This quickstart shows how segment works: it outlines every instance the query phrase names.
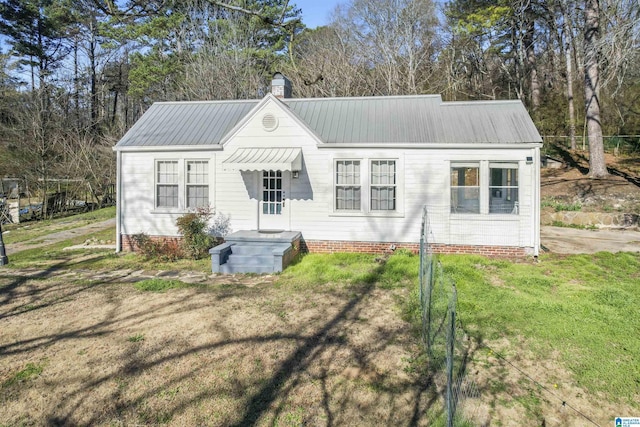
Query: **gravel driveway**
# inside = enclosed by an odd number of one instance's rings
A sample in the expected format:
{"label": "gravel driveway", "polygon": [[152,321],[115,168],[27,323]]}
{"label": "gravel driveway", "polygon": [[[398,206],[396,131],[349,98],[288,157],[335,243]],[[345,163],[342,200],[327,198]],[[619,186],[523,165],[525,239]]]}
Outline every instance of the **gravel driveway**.
{"label": "gravel driveway", "polygon": [[598,230],[585,230],[561,227],[543,226],[541,229],[541,243],[544,250],[554,253],[567,254],[592,253],[603,251],[610,252],[640,252],[640,231],[616,229],[606,230],[602,229]]}

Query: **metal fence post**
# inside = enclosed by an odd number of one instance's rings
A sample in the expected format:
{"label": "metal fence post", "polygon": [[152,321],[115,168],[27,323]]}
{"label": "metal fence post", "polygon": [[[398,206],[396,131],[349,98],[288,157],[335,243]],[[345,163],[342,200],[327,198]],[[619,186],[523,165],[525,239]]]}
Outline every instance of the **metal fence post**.
{"label": "metal fence post", "polygon": [[5,248],[2,233],[2,229],[1,220],[0,222],[0,266],[7,265],[9,262],[8,257],[7,257]]}
{"label": "metal fence post", "polygon": [[454,386],[453,379],[454,355],[455,331],[455,320],[456,314],[455,310],[456,304],[456,298],[457,298],[455,285],[452,285],[452,293],[449,310],[450,324],[449,335],[447,343],[447,394],[446,398],[447,414],[447,427],[454,427],[455,407],[453,388]]}

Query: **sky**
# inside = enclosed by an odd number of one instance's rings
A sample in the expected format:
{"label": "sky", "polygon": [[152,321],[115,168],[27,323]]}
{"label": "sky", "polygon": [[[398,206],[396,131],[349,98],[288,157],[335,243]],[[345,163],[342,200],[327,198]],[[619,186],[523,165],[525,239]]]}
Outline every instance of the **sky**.
{"label": "sky", "polygon": [[289,3],[293,3],[302,10],[303,23],[309,28],[313,28],[328,24],[332,13],[337,5],[346,3],[346,0],[294,0]]}

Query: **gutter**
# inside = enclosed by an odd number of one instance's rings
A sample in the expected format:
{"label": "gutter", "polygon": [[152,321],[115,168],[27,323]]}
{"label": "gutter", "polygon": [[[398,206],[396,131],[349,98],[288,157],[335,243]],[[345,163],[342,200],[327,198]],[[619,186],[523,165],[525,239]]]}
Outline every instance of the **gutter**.
{"label": "gutter", "polygon": [[149,146],[116,146],[113,147],[113,151],[119,152],[170,152],[193,151],[222,151],[223,147],[219,145],[186,145],[182,146],[178,145]]}
{"label": "gutter", "polygon": [[122,248],[121,247],[121,235],[122,217],[121,213],[122,209],[122,182],[121,177],[122,159],[121,161],[122,155],[121,151],[117,151],[117,163],[116,186],[116,249],[116,253],[121,252]]}
{"label": "gutter", "polygon": [[534,250],[534,257],[537,259],[540,249],[541,213],[540,182],[540,148],[538,147],[533,149],[534,160],[533,193],[533,212],[532,219],[533,223],[532,226]]}
{"label": "gutter", "polygon": [[399,149],[425,149],[429,148],[436,149],[492,149],[501,148],[516,149],[527,148],[538,149],[542,146],[542,142],[516,143],[370,143],[364,142],[362,143],[326,143],[317,145],[318,149],[339,149],[343,148],[356,149],[370,148]]}

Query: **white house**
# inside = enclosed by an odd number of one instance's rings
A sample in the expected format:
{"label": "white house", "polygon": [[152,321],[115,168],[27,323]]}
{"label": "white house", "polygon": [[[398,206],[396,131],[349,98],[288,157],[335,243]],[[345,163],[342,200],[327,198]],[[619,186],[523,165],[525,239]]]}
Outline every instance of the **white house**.
{"label": "white house", "polygon": [[381,252],[393,247],[418,248],[422,208],[427,205],[433,232],[432,240],[439,251],[519,256],[539,254],[540,148],[543,142],[521,101],[442,102],[440,95],[301,99],[291,99],[289,82],[281,74],[275,74],[272,92],[260,100],[155,103],[116,145],[118,174],[117,227],[118,250],[131,247],[130,235],[143,232],[151,236],[177,236],[175,218],[195,207],[208,204],[229,217],[233,231],[283,231],[300,232],[300,244],[311,252],[350,251]]}

